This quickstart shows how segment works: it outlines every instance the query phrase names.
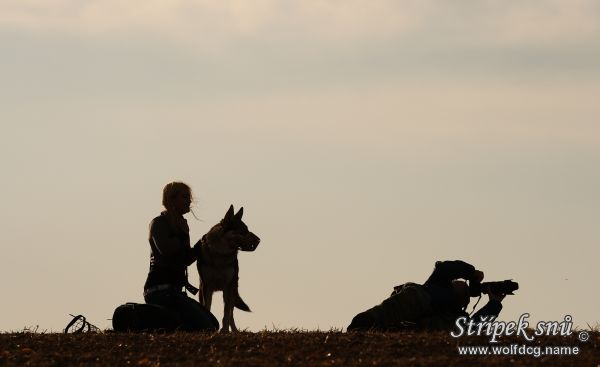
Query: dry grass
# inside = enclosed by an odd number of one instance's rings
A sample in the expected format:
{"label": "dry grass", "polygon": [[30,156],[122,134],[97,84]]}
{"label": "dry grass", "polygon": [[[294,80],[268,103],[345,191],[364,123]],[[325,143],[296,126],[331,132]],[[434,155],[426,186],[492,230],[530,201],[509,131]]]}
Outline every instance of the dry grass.
{"label": "dry grass", "polygon": [[[541,365],[548,366],[598,366],[600,362],[600,335],[597,331],[592,333],[589,342],[579,342],[576,334],[570,337],[547,337],[537,339],[529,345],[551,346],[579,346],[582,352],[576,356],[544,356],[539,358],[523,356],[458,356],[457,345],[487,345],[487,339],[480,337],[451,338],[447,333],[343,333],[338,331],[322,332],[293,331],[266,331],[255,333],[246,332],[231,334],[208,333],[134,334],[105,332],[101,334],[70,334],[21,332],[0,334],[0,366],[31,365],[47,366],[90,365],[156,366],[163,365],[262,366],[280,365],[293,366],[453,366],[504,366],[508,365],[521,366]],[[511,338],[503,341],[499,344],[523,343],[522,339]]]}

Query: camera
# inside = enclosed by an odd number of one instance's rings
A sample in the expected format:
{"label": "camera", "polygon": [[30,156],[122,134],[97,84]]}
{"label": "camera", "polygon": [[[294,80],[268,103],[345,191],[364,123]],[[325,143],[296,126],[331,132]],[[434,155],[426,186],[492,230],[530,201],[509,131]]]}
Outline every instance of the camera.
{"label": "camera", "polygon": [[511,295],[515,294],[513,292],[519,288],[518,283],[511,280],[506,280],[502,281],[488,282],[477,283],[473,283],[469,284],[469,291],[471,297],[478,297],[482,294],[487,294],[491,293],[496,294]]}

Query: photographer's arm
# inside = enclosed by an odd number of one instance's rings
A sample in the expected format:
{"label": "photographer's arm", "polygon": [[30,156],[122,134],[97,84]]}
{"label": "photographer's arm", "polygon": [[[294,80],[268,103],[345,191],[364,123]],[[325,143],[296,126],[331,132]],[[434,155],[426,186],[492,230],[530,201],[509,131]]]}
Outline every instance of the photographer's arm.
{"label": "photographer's arm", "polygon": [[489,302],[473,315],[472,319],[477,322],[483,317],[497,317],[501,311],[503,307],[502,303],[501,303],[505,296],[506,295],[489,294]]}

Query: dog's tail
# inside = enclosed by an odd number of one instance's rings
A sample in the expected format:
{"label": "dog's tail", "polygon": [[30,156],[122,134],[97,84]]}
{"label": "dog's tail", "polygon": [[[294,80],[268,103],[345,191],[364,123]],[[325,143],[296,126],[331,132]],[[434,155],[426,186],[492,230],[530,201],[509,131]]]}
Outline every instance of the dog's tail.
{"label": "dog's tail", "polygon": [[250,308],[249,307],[242,299],[238,294],[236,298],[234,306],[239,309],[247,312],[251,312]]}

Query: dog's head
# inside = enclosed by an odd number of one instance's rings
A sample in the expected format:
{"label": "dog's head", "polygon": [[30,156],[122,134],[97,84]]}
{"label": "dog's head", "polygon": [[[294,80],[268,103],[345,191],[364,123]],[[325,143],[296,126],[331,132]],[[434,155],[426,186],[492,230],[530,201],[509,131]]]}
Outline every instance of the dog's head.
{"label": "dog's head", "polygon": [[228,210],[223,219],[207,233],[207,238],[211,247],[219,247],[220,252],[235,251],[239,250],[246,251],[254,251],[260,242],[260,238],[248,230],[247,225],[242,221],[243,211],[243,207],[239,209],[234,215],[234,209],[232,204]]}

